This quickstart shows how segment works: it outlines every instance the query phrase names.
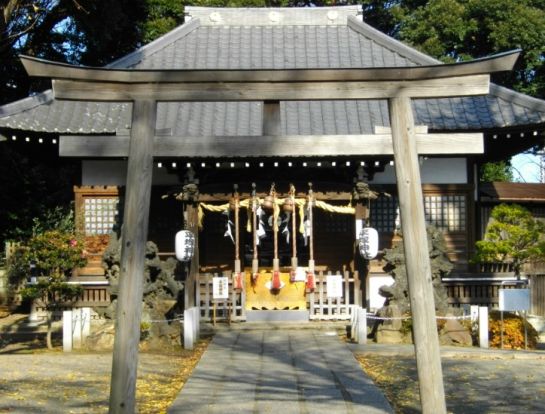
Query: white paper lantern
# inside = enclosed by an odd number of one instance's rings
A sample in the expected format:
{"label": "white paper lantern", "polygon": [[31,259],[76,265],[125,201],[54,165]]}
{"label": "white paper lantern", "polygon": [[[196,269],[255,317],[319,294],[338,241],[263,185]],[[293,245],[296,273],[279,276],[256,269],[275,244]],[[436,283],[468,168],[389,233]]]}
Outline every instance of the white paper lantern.
{"label": "white paper lantern", "polygon": [[187,230],[181,230],[176,234],[175,239],[175,246],[176,258],[180,261],[185,262],[189,261],[193,258],[195,247],[195,237],[191,231]]}
{"label": "white paper lantern", "polygon": [[361,229],[358,239],[359,249],[360,253],[363,258],[368,260],[372,259],[376,257],[378,253],[379,239],[377,230],[373,228],[369,227],[365,227]]}

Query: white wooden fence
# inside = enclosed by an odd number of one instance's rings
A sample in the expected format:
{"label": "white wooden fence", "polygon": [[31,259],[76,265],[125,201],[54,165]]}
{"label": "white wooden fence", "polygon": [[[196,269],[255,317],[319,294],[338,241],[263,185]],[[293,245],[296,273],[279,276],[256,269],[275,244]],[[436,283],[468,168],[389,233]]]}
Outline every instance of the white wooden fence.
{"label": "white wooden fence", "polygon": [[[316,287],[313,293],[307,294],[307,304],[310,314],[309,316],[311,320],[347,320],[351,319],[353,305],[362,306],[362,293],[360,287],[360,282],[358,272],[352,274],[348,271],[344,271],[343,273],[339,272],[334,273],[330,272],[318,272],[316,275]],[[327,284],[326,282],[327,276],[332,274],[343,275],[343,296],[339,298],[329,298],[327,295]]]}
{"label": "white wooden fence", "polygon": [[[233,287],[231,272],[225,272],[221,275],[215,273],[199,274],[196,285],[195,293],[196,297],[196,304],[200,309],[201,320],[211,322],[213,319],[227,321],[246,321],[245,302],[245,291],[237,292]],[[224,276],[228,278],[229,288],[229,298],[224,300],[213,299],[212,290],[213,277],[219,276]]]}
{"label": "white wooden fence", "polygon": [[[314,292],[307,294],[307,306],[310,320],[349,320],[353,311],[353,305],[362,306],[362,295],[359,277],[357,272],[352,273],[348,271],[334,273],[330,272],[325,273],[321,271],[315,275],[316,285]],[[245,303],[246,299],[245,291],[237,292],[233,287],[231,272],[226,272],[222,275],[209,273],[199,275],[196,285],[196,304],[200,309],[201,320],[211,322],[214,318],[218,321],[246,321]],[[212,296],[212,279],[218,276],[224,276],[228,278],[229,286],[229,298],[224,300],[214,300]],[[342,297],[336,298],[328,298],[327,293],[327,276],[332,274],[342,275],[343,293]]]}

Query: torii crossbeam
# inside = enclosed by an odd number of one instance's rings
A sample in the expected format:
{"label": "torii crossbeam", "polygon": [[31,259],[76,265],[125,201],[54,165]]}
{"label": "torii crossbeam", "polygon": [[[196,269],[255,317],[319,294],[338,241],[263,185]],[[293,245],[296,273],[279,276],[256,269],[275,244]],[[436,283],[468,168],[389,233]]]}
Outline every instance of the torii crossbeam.
{"label": "torii crossbeam", "polygon": [[[427,240],[415,129],[410,98],[422,98],[479,95],[489,93],[489,73],[511,70],[521,51],[514,51],[484,59],[458,64],[388,68],[277,70],[124,70],[71,66],[23,56],[22,61],[29,75],[53,78],[54,98],[87,101],[132,101],[133,106],[124,215],[122,255],[110,397],[110,413],[133,413],[135,409],[135,389],[143,287],[144,254],[147,235],[154,149],[157,101],[257,101],[310,100],[387,99],[390,113],[392,148],[394,156],[405,252],[422,409],[424,413],[437,414],[446,412]],[[238,155],[227,148],[222,149],[222,156]],[[183,151],[183,141],[178,149]]]}

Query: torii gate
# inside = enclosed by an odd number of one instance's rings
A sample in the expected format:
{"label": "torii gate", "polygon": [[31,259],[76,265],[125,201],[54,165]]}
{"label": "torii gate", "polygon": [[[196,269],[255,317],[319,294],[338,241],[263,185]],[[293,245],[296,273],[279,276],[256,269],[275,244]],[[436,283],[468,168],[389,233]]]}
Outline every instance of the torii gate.
{"label": "torii gate", "polygon": [[[440,358],[418,157],[418,153],[483,153],[483,134],[436,134],[422,135],[416,133],[411,106],[411,98],[423,98],[480,95],[489,93],[489,73],[512,70],[520,50],[466,63],[390,68],[275,70],[129,70],[77,67],[22,56],[21,60],[29,75],[53,78],[53,91],[56,99],[91,101],[129,101],[133,103],[131,137],[61,137],[61,150],[65,155],[128,156],[128,168],[124,217],[121,269],[110,395],[110,413],[133,413],[135,409],[135,391],[143,286],[144,253],[147,235],[154,155],[180,155],[205,157],[234,156],[261,156],[264,151],[277,156],[286,155],[279,148],[290,148],[290,156],[303,147],[306,156],[342,154],[347,147],[365,154],[394,154],[394,159],[404,242],[420,393],[423,412],[433,414],[446,413],[441,363]],[[349,99],[387,99],[390,114],[391,134],[358,136],[278,136],[278,102],[282,100],[344,100]],[[256,137],[158,137],[155,132],[157,101],[264,101],[264,132],[270,134]]]}

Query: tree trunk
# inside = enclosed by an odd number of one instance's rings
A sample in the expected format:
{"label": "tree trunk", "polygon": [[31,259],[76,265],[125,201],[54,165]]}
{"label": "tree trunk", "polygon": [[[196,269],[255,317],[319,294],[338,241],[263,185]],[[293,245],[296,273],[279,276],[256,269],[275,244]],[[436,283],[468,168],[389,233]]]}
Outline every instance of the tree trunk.
{"label": "tree trunk", "polygon": [[47,329],[46,340],[47,348],[51,350],[53,349],[52,340],[52,311],[48,311],[47,314]]}

